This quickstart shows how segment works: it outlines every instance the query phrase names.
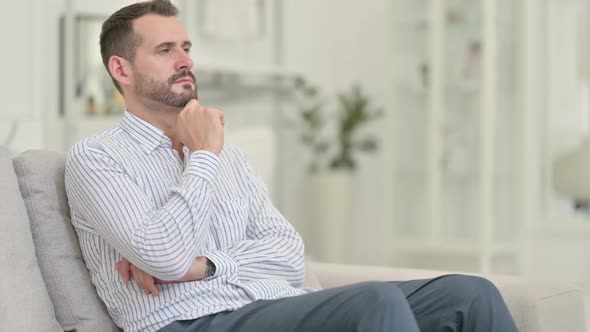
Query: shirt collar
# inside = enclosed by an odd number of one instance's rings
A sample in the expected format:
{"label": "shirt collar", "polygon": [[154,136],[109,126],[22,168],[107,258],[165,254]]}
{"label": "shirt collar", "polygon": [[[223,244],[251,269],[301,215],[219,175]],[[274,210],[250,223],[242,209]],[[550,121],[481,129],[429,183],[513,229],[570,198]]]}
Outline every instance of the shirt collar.
{"label": "shirt collar", "polygon": [[172,141],[166,136],[162,130],[143,120],[126,110],[119,126],[141,145],[145,152],[149,154],[160,146],[165,146],[172,147]]}

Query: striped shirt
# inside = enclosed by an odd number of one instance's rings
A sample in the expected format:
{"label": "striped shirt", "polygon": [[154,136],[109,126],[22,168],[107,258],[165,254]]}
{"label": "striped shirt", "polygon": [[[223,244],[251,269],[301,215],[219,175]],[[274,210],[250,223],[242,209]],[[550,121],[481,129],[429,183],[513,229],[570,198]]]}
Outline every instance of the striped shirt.
{"label": "striped shirt", "polygon": [[[183,161],[173,148],[171,140],[159,129],[126,111],[119,125],[76,144],[68,154],[65,178],[73,225],[78,235],[83,255],[93,283],[116,324],[128,331],[154,331],[176,320],[194,319],[215,313],[234,310],[259,299],[274,299],[303,294],[313,290],[300,288],[304,278],[304,245],[300,236],[273,205],[261,178],[248,162],[244,154],[233,146],[225,145],[219,156],[206,151],[191,152],[185,147]],[[205,256],[217,266],[215,275],[204,280],[157,285],[160,295],[146,295],[133,280],[126,285],[120,279],[114,265],[123,257],[150,275],[163,280],[177,280],[183,277],[197,256]]]}

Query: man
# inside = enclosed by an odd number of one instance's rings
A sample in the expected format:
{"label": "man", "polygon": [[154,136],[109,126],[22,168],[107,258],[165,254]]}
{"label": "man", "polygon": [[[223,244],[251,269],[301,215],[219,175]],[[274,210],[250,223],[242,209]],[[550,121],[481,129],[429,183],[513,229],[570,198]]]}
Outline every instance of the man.
{"label": "man", "polygon": [[100,40],[103,61],[117,88],[124,97],[127,109],[119,126],[79,142],[69,153],[66,168],[66,184],[72,218],[93,283],[115,322],[127,331],[321,331],[517,331],[498,290],[485,279],[456,275],[427,280],[381,283],[374,282],[321,291],[300,288],[304,278],[304,247],[302,239],[273,205],[260,178],[239,150],[224,144],[224,116],[220,110],[203,106],[197,101],[197,86],[189,53],[191,44],[169,1],[155,0],[123,7],[104,22]]}

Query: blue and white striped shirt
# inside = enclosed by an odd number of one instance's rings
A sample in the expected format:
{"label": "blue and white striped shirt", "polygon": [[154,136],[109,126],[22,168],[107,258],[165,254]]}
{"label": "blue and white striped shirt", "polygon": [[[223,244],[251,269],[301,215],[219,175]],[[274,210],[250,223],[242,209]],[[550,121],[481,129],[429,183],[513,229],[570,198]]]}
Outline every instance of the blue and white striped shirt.
{"label": "blue and white striped shirt", "polygon": [[[193,319],[223,311],[234,310],[259,299],[273,299],[303,294],[313,290],[296,288],[302,285],[304,277],[304,245],[300,236],[273,205],[258,173],[249,165],[245,155],[233,146],[225,145],[219,157],[206,151],[189,152],[186,148],[184,162],[172,147],[172,142],[162,131],[126,111],[118,126],[75,144],[68,155],[65,178],[73,225],[78,235],[82,252],[93,282],[116,324],[128,331],[154,331],[176,320]],[[207,256],[218,268],[214,276],[201,281],[157,285],[160,292],[159,296],[146,295],[133,280],[126,286],[120,279],[114,265],[123,257],[149,274],[164,280],[176,280],[182,278],[197,256]]]}

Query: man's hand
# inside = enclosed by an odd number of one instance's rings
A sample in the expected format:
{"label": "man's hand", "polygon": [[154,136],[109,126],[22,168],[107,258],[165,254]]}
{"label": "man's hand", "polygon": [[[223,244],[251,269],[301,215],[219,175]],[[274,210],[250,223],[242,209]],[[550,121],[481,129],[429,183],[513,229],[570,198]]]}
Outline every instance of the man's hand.
{"label": "man's hand", "polygon": [[177,122],[177,133],[179,141],[186,146],[192,151],[202,150],[206,150],[218,155],[223,147],[224,141],[224,115],[221,110],[214,108],[209,108],[201,106],[197,100],[193,98],[178,115]]}
{"label": "man's hand", "polygon": [[198,256],[193,262],[186,274],[182,279],[173,281],[166,281],[155,278],[133,265],[127,260],[123,258],[114,266],[119,273],[123,282],[127,284],[132,276],[136,280],[137,284],[147,294],[152,294],[156,296],[159,294],[158,288],[154,284],[164,284],[202,280],[206,278],[206,263],[207,259],[202,256]]}
{"label": "man's hand", "polygon": [[123,257],[118,263],[116,263],[115,267],[120,274],[122,280],[126,285],[129,281],[131,276],[135,279],[139,287],[144,290],[145,294],[152,294],[156,296],[159,294],[158,288],[155,285],[157,279],[136,267]]}

